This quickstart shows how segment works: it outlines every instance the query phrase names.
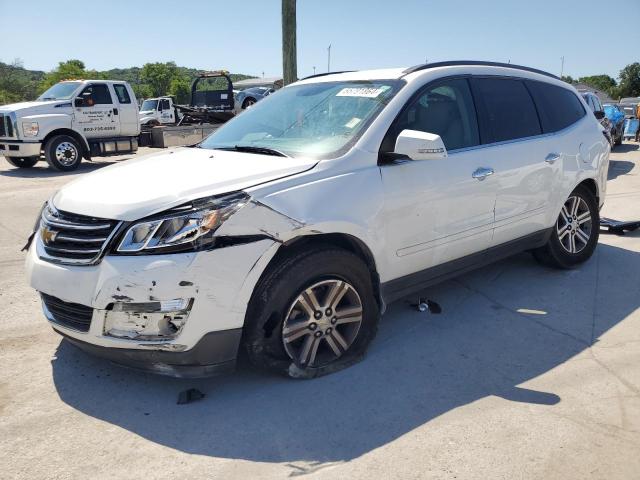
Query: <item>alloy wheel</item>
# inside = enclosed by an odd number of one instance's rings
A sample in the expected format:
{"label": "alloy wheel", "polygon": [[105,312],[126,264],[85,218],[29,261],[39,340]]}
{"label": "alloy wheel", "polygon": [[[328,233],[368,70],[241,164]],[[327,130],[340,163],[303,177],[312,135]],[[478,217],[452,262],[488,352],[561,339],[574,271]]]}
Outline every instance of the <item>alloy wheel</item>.
{"label": "alloy wheel", "polygon": [[576,254],[582,251],[587,245],[592,235],[593,225],[591,214],[588,206],[584,199],[578,196],[572,196],[567,199],[563,206],[557,221],[556,228],[558,239],[563,248],[569,253]]}
{"label": "alloy wheel", "polygon": [[363,307],[360,297],[351,284],[339,279],[332,279],[319,282],[303,290],[291,304],[283,325],[282,338],[285,351],[294,362],[301,366],[319,367],[330,363],[344,354],[349,348],[357,337],[363,319]]}

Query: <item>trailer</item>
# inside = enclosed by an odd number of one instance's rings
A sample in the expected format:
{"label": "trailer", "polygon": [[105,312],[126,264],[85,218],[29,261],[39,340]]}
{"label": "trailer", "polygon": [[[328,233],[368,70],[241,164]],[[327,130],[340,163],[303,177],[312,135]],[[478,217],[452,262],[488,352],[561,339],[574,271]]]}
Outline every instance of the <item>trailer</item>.
{"label": "trailer", "polygon": [[[165,97],[149,100],[159,100],[157,104],[149,103],[159,109],[156,115],[152,115],[148,112],[141,116],[142,129],[139,140],[140,146],[147,146],[165,148],[170,146],[191,145],[198,143],[225,122],[234,117],[234,105],[233,84],[227,70],[201,72],[193,81],[191,85],[190,100],[188,105],[181,105],[175,104],[172,97]],[[164,121],[154,120],[155,116],[161,117],[165,111],[172,113]]]}

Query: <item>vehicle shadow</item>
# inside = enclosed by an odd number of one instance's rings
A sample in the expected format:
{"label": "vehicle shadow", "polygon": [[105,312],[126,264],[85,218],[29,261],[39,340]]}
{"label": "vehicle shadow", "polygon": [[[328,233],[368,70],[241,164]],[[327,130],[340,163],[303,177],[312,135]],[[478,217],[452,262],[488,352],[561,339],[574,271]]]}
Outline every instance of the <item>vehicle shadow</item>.
{"label": "vehicle shadow", "polygon": [[612,150],[613,152],[618,153],[627,153],[638,150],[640,148],[640,144],[636,143],[625,142],[620,145],[615,146]]}
{"label": "vehicle shadow", "polygon": [[635,163],[631,161],[621,160],[610,160],[607,178],[609,180],[613,180],[619,176],[627,174],[632,171],[635,166]]}
{"label": "vehicle shadow", "polygon": [[120,158],[116,160],[101,160],[96,162],[86,161],[81,162],[77,169],[69,172],[57,171],[52,168],[44,161],[39,161],[33,168],[19,168],[11,167],[7,170],[0,170],[0,176],[19,178],[41,178],[67,176],[74,176],[91,172],[109,165],[120,162],[129,158]]}
{"label": "vehicle shadow", "polygon": [[[143,374],[116,367],[87,355],[62,340],[52,363],[53,379],[61,400],[83,413],[128,430],[151,441],[183,452],[233,459],[291,463],[292,473],[327,463],[351,460],[390,442],[441,415],[490,395],[513,401],[552,407],[563,400],[555,393],[519,385],[544,374],[592,346],[601,336],[640,306],[640,253],[601,244],[590,261],[576,270],[560,271],[539,267],[528,254],[522,254],[429,289],[427,296],[442,305],[441,315],[420,313],[403,300],[389,306],[367,359],[349,369],[312,381],[295,381],[242,369],[233,375],[206,380],[188,381]],[[204,399],[188,405],[175,405],[179,391],[193,386],[206,394]],[[631,287],[622,291],[606,278],[623,275]]]}

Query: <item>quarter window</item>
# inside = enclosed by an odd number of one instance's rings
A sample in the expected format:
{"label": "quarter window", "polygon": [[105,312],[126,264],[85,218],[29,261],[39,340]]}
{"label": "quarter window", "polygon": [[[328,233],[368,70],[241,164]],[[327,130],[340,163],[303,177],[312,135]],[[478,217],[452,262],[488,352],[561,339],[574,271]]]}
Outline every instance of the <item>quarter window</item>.
{"label": "quarter window", "polygon": [[546,83],[534,81],[526,81],[526,84],[533,97],[537,107],[544,133],[552,133],[563,129],[575,123],[585,116],[586,112],[578,97],[571,90],[558,86]]}
{"label": "quarter window", "polygon": [[407,105],[394,124],[381,147],[381,151],[393,151],[397,137],[404,129],[420,131],[440,135],[447,150],[452,150],[479,145],[479,137],[474,105],[468,84],[465,79],[451,79],[429,87]]}
{"label": "quarter window", "polygon": [[525,86],[523,81],[515,79],[499,78],[478,78],[472,80],[476,100],[480,99],[478,104],[482,113],[480,119],[483,126],[483,143],[499,142],[540,135],[541,129],[537,112],[531,96]]}
{"label": "quarter window", "polygon": [[117,97],[120,104],[129,104],[131,103],[131,99],[127,90],[126,86],[122,84],[114,84],[114,89]]}

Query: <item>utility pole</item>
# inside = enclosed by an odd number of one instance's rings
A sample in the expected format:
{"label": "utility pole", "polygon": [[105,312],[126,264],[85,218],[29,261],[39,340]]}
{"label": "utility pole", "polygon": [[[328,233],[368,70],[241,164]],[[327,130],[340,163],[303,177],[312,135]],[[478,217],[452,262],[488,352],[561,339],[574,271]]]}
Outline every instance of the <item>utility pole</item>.
{"label": "utility pole", "polygon": [[330,43],[327,49],[328,53],[327,68],[327,72],[328,72],[332,71],[330,69],[331,49],[331,45]]}
{"label": "utility pole", "polygon": [[316,67],[315,66],[311,67],[313,68],[313,75],[317,74],[316,73]]}
{"label": "utility pole", "polygon": [[297,81],[297,57],[296,34],[296,0],[282,0],[282,43],[283,65],[283,82],[285,86],[296,81]]}
{"label": "utility pole", "polygon": [[564,69],[564,64],[565,58],[563,55],[561,58],[561,65],[560,78],[562,78]]}

